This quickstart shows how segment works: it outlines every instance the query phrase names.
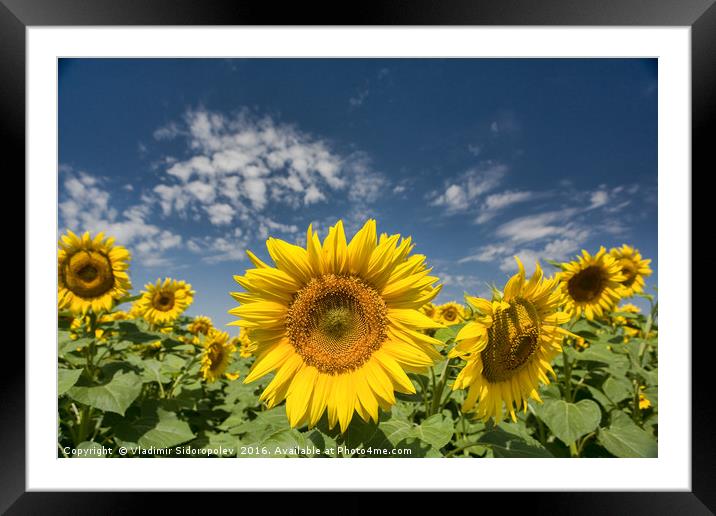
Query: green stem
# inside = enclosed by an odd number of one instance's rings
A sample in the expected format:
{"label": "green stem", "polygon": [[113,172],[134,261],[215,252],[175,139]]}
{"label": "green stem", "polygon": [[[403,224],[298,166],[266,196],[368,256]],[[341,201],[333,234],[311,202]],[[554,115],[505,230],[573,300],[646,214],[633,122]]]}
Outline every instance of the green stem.
{"label": "green stem", "polygon": [[572,442],[569,446],[570,454],[571,457],[575,458],[579,457],[579,451],[577,447],[576,442]]}
{"label": "green stem", "polygon": [[[199,355],[194,355],[187,365],[177,378],[176,378],[168,392],[166,394],[167,399],[171,399],[174,395],[174,392],[176,388],[180,383],[186,376],[191,368],[195,363]],[[160,387],[163,393],[164,392],[163,388],[160,383]]]}
{"label": "green stem", "polygon": [[78,430],[76,446],[85,441],[89,433],[89,426],[91,419],[91,407],[87,406],[83,406],[80,416],[79,430]]}
{"label": "green stem", "polygon": [[563,350],[563,361],[564,379],[565,397],[568,402],[571,403],[573,402],[571,385],[571,364],[568,357],[567,353]]}

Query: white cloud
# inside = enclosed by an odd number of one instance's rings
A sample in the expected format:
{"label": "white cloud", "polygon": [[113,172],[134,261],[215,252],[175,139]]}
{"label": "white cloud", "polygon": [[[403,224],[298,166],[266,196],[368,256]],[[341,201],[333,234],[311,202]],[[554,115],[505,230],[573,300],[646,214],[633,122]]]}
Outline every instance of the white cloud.
{"label": "white cloud", "polygon": [[369,95],[369,91],[366,87],[356,93],[354,96],[350,97],[349,102],[350,106],[355,108],[361,106],[368,96]]}
{"label": "white cloud", "polygon": [[478,261],[479,262],[491,262],[505,255],[512,253],[514,248],[513,246],[505,244],[491,244],[484,246],[476,253],[457,260],[459,264]]}
{"label": "white cloud", "polygon": [[593,192],[590,199],[590,208],[597,208],[605,205],[609,200],[609,194],[604,190],[598,190]]}
{"label": "white cloud", "polygon": [[219,203],[212,205],[205,208],[213,225],[226,225],[231,223],[234,215],[234,209],[230,205],[222,203]]}
{"label": "white cloud", "polygon": [[454,180],[448,183],[443,193],[434,195],[430,203],[431,205],[445,207],[448,214],[452,214],[464,211],[474,205],[474,201],[480,196],[498,186],[508,169],[505,165],[488,161],[463,173]]}
{"label": "white cloud", "polygon": [[571,219],[577,212],[576,208],[566,208],[561,210],[552,211],[539,214],[533,214],[516,218],[498,227],[496,231],[497,236],[513,242],[520,243],[555,237],[585,238],[589,231]]}
{"label": "white cloud", "polygon": [[525,202],[534,198],[535,193],[527,191],[507,191],[499,193],[488,195],[485,200],[481,208],[481,212],[476,219],[477,224],[481,224],[490,220],[501,210],[507,207],[518,203]]}
{"label": "white cloud", "polygon": [[[547,265],[544,260],[548,259],[562,261],[566,260],[577,252],[586,239],[586,235],[583,239],[558,239],[547,242],[545,246],[535,249],[528,248],[519,250],[513,253],[520,258],[526,270],[527,274],[531,274],[535,268],[535,263],[539,261],[543,268]],[[500,269],[506,272],[510,272],[517,271],[517,265],[513,256],[505,256],[500,264]]]}
{"label": "white cloud", "polygon": [[178,136],[180,132],[178,126],[172,122],[155,130],[153,134],[154,139],[159,141],[164,140],[170,140]]}
{"label": "white cloud", "polygon": [[62,185],[61,196],[62,200],[59,204],[60,216],[63,226],[78,234],[87,231],[95,234],[101,231],[107,236],[113,236],[117,243],[128,247],[136,260],[147,266],[169,265],[169,260],[163,256],[164,251],[182,246],[182,237],[174,233],[147,222],[150,210],[146,204],[132,206],[122,211],[121,216],[110,205],[110,195],[102,186],[99,179],[83,172],[66,171],[67,177]]}
{"label": "white cloud", "polygon": [[216,205],[231,206],[238,218],[247,222],[260,220],[263,211],[284,205],[293,208],[329,201],[339,195],[347,196],[349,203],[370,203],[375,201],[389,185],[384,175],[374,170],[367,155],[358,151],[346,156],[335,152],[327,141],[313,136],[291,125],[278,122],[270,117],[260,118],[245,110],[233,117],[198,109],[186,113],[182,124],[171,126],[174,134],[186,137],[190,156],[186,160],[166,160],[162,184],[153,187],[155,198],[166,217],[176,212],[185,217],[189,208],[194,215],[207,212],[212,223],[221,223],[228,218],[228,211],[224,206],[217,219]]}

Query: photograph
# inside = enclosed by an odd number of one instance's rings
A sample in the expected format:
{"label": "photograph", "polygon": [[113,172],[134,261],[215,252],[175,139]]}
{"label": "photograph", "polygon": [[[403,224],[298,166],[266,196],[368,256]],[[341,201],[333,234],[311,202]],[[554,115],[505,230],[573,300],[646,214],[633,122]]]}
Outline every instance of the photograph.
{"label": "photograph", "polygon": [[472,458],[659,458],[658,279],[659,58],[313,57],[57,58],[57,458]]}

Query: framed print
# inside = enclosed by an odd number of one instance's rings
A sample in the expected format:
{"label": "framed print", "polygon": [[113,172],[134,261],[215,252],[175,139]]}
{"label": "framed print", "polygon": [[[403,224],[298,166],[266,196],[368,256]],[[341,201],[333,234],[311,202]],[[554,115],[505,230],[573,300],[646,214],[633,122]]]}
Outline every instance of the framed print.
{"label": "framed print", "polygon": [[[566,513],[575,503],[640,512],[713,510],[713,458],[703,349],[691,346],[691,170],[711,161],[705,134],[712,122],[716,10],[709,1],[685,5],[625,3],[618,12],[586,2],[578,11],[557,3],[535,14],[515,6],[387,9],[358,20],[271,17],[268,13],[177,4],[164,10],[113,11],[39,2],[5,2],[2,8],[5,130],[26,172],[26,348],[9,350],[13,373],[5,376],[3,508],[15,513],[38,512],[48,504],[83,504],[81,491],[529,491]],[[120,493],[90,504],[111,510]]]}

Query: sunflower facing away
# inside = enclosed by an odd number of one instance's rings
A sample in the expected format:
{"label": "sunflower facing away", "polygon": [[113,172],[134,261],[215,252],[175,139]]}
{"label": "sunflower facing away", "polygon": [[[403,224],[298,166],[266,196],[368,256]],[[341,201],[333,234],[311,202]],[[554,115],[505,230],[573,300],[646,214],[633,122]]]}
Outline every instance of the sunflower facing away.
{"label": "sunflower facing away", "polygon": [[191,285],[185,282],[166,278],[163,282],[159,278],[155,284],[147,283],[141,297],[137,302],[138,310],[149,323],[156,326],[161,326],[172,323],[193,301],[194,291],[191,290]]}
{"label": "sunflower facing away", "polygon": [[452,301],[436,307],[437,320],[447,326],[462,322],[464,315],[464,308],[462,304]]}
{"label": "sunflower facing away", "polygon": [[423,372],[441,357],[435,348],[439,341],[418,331],[443,326],[429,318],[419,309],[437,295],[436,277],[430,276],[423,255],[410,255],[413,245],[410,238],[401,239],[400,235],[377,235],[375,221],[370,219],[348,244],[341,220],[331,227],[323,243],[309,225],[304,248],[273,238],[267,240],[267,249],[276,266],[268,265],[248,251],[255,268],[234,279],[247,291],[231,295],[241,304],[229,312],[241,319],[230,324],[246,327],[249,337],[257,346],[256,359],[244,383],[251,382],[273,371],[275,375],[260,397],[271,408],[286,398],[286,411],[290,425],[295,428],[305,423],[312,428],[326,411],[331,429],[339,422],[341,431],[346,431],[355,411],[365,421],[378,421],[378,409],[388,410],[395,402],[394,391],[413,394],[416,390],[405,372]]}
{"label": "sunflower facing away", "polygon": [[205,336],[203,345],[204,349],[202,357],[200,370],[204,379],[208,382],[211,383],[219,379],[224,375],[230,380],[234,380],[238,378],[238,374],[226,373],[226,370],[231,362],[232,354],[237,351],[235,345],[229,341],[229,337],[228,333],[213,329]]}
{"label": "sunflower facing away", "polygon": [[621,283],[624,279],[620,266],[614,258],[606,252],[605,248],[601,247],[598,253],[592,257],[586,250],[582,250],[582,255],[575,261],[562,264],[562,271],[557,276],[561,282],[561,289],[566,311],[578,317],[583,313],[589,320],[593,320],[595,316],[600,317],[607,311],[611,310],[621,296]]}
{"label": "sunflower facing away", "polygon": [[537,390],[540,382],[548,384],[547,372],[554,374],[550,363],[561,350],[562,336],[571,334],[558,326],[568,321],[570,317],[568,313],[558,311],[560,300],[557,278],[543,280],[543,273],[538,263],[532,277],[526,281],[524,267],[517,258],[519,270],[506,284],[503,298],[495,297],[492,301],[466,296],[466,300],[476,311],[476,316],[461,329],[456,337],[457,345],[449,352],[449,357],[461,357],[467,361],[456,379],[452,389],[468,389],[462,411],[474,411],[479,418],[486,420],[492,417],[498,422],[504,418],[503,404],[512,420],[516,420],[515,409],[527,409],[527,401],[530,397],[542,402]]}
{"label": "sunflower facing away", "polygon": [[610,254],[617,262],[625,279],[621,283],[621,291],[620,293],[622,297],[630,297],[639,292],[643,292],[645,284],[644,279],[652,274],[652,270],[649,266],[651,259],[643,259],[639,251],[632,247],[625,244],[622,247],[610,249]]}
{"label": "sunflower facing away", "polygon": [[103,233],[99,233],[92,239],[88,231],[80,237],[69,231],[59,240],[58,263],[58,309],[67,309],[76,314],[86,314],[90,309],[95,313],[111,310],[115,300],[125,297],[132,287],[127,272],[131,254],[122,246],[114,245],[114,238],[105,239]]}
{"label": "sunflower facing away", "polygon": [[232,339],[239,347],[239,351],[240,357],[245,358],[249,358],[254,355],[257,348],[256,344],[251,341],[248,336],[245,328],[241,328],[239,336]]}

